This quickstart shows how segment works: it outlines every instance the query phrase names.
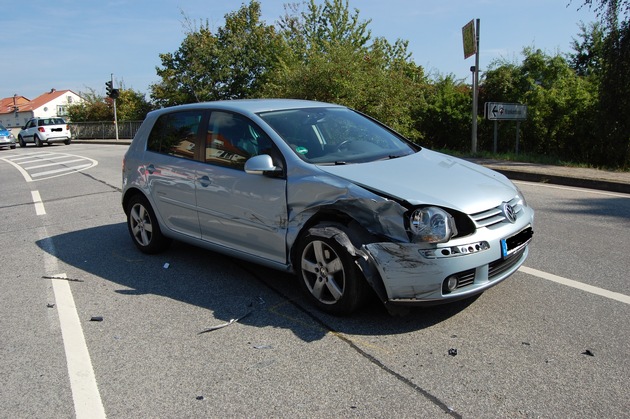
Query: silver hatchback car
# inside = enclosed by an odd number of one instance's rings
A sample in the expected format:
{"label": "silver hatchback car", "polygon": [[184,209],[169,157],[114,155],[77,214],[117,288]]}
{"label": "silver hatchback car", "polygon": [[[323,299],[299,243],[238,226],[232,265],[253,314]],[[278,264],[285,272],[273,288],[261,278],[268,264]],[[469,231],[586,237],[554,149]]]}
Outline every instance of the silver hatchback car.
{"label": "silver hatchback car", "polygon": [[340,105],[300,100],[264,99],[199,103],[156,110],[148,114],[124,157],[122,204],[133,243],[146,254],[163,251],[172,238],[277,269],[296,273],[308,298],[322,310],[336,314],[348,314],[361,305],[372,291],[389,307],[428,304],[453,301],[477,295],[513,274],[525,261],[533,231],[534,212],[515,185],[502,175],[472,163],[419,147],[372,118]]}

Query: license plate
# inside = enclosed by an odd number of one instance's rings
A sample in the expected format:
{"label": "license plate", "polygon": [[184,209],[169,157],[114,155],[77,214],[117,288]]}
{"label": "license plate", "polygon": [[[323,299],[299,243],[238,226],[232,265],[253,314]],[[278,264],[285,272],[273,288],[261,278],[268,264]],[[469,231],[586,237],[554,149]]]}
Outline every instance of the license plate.
{"label": "license plate", "polygon": [[501,240],[502,255],[504,258],[520,250],[528,244],[532,240],[533,236],[533,231],[532,227],[527,227],[516,234],[510,237]]}

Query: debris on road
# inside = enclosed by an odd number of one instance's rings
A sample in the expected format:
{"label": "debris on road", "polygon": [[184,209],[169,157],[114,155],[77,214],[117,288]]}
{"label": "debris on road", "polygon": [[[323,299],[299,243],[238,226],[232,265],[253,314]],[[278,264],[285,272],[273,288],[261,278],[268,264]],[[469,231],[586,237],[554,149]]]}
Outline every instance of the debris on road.
{"label": "debris on road", "polygon": [[221,329],[241,320],[242,319],[246,317],[250,314],[252,313],[252,311],[248,311],[247,313],[240,317],[231,319],[231,320],[225,323],[219,325],[213,326],[205,330],[198,333],[198,334],[202,334]]}
{"label": "debris on road", "polygon": [[90,320],[91,321],[95,322],[99,322],[103,321],[103,317],[101,316],[92,316]]}
{"label": "debris on road", "polygon": [[55,306],[55,304],[53,303],[48,303],[47,306],[47,308],[54,308]]}
{"label": "debris on road", "polygon": [[594,353],[591,350],[587,349],[585,351],[580,354],[589,356],[594,357]]}
{"label": "debris on road", "polygon": [[454,357],[455,356],[458,354],[458,350],[454,348],[450,348],[448,351],[448,353],[449,355]]}
{"label": "debris on road", "polygon": [[262,350],[265,349],[272,349],[274,348],[270,345],[254,345],[253,348],[256,349]]}
{"label": "debris on road", "polygon": [[167,261],[166,263],[164,263],[163,267],[164,269],[168,269],[170,265]]}
{"label": "debris on road", "polygon": [[43,279],[59,279],[68,281],[73,282],[84,282],[83,280],[74,278],[68,278],[64,276],[42,276]]}

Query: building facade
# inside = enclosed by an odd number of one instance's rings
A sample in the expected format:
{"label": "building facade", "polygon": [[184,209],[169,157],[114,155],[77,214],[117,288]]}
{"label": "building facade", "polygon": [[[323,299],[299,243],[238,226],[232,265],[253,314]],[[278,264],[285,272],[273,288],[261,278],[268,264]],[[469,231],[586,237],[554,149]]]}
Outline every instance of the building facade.
{"label": "building facade", "polygon": [[79,103],[84,100],[77,94],[70,90],[61,90],[51,89],[50,91],[43,94],[32,100],[16,95],[12,97],[0,99],[0,124],[12,130],[16,129],[19,130],[30,118],[37,117],[66,117],[68,107],[73,104]]}

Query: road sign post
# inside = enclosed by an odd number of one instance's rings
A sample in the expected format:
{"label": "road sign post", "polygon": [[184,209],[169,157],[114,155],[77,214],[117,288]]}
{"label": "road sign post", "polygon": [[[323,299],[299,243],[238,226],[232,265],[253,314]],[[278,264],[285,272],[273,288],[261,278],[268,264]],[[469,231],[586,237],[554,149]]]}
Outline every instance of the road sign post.
{"label": "road sign post", "polygon": [[118,126],[117,115],[117,111],[116,100],[118,96],[118,89],[114,89],[113,86],[113,73],[110,74],[111,78],[110,82],[109,87],[111,87],[110,97],[113,99],[114,117],[115,131],[115,138],[117,142],[119,139]]}
{"label": "road sign post", "polygon": [[516,136],[515,151],[517,155],[519,152],[520,128],[520,122],[527,120],[527,105],[512,103],[490,102],[486,102],[484,112],[487,119],[494,121],[494,143],[493,150],[495,154],[497,153],[498,133],[498,121],[506,120],[509,121],[516,121]]}
{"label": "road sign post", "polygon": [[478,91],[479,69],[479,54],[480,32],[480,19],[472,20],[462,28],[462,32],[464,51],[464,58],[466,59],[475,54],[475,66],[472,66],[471,69],[473,76],[472,86],[473,90],[472,117],[472,144],[471,149],[473,154],[477,152],[477,125],[478,103]]}

